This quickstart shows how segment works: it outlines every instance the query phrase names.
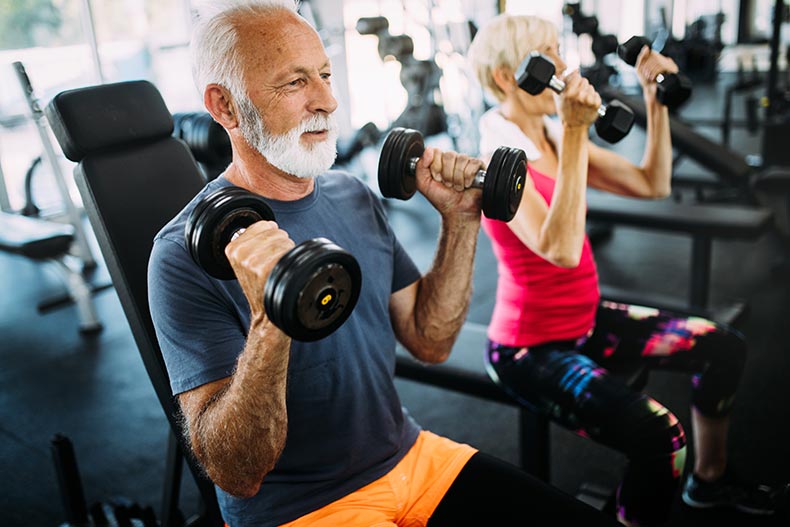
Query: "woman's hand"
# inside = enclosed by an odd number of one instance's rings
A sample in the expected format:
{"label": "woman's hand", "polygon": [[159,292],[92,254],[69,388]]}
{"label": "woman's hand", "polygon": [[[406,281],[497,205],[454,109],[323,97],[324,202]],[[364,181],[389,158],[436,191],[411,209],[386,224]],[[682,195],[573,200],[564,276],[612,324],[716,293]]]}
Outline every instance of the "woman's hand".
{"label": "woman's hand", "polygon": [[659,53],[651,50],[649,46],[644,46],[638,55],[635,67],[639,81],[645,95],[654,98],[656,94],[656,79],[659,74],[666,73],[677,73],[679,70],[674,60]]}
{"label": "woman's hand", "polygon": [[563,125],[567,127],[589,127],[599,117],[597,112],[602,103],[600,95],[595,90],[587,79],[583,78],[578,71],[574,70],[564,77],[565,87],[559,95],[559,112]]}

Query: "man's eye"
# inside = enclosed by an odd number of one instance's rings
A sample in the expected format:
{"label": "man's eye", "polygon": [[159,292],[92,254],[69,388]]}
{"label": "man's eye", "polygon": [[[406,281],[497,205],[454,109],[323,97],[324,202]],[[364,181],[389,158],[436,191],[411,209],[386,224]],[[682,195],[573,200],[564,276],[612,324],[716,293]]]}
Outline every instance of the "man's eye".
{"label": "man's eye", "polygon": [[301,83],[301,79],[296,79],[288,83],[288,86],[297,86]]}

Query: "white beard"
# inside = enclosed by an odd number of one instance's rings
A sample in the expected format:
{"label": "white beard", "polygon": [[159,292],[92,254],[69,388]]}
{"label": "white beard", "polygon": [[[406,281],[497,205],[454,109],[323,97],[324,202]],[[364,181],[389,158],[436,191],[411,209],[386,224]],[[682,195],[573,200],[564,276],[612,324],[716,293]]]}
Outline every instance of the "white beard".
{"label": "white beard", "polygon": [[[249,99],[245,97],[237,99],[240,111],[239,128],[246,141],[272,165],[286,173],[302,178],[313,178],[327,171],[334,163],[337,154],[336,147],[338,135],[338,127],[333,114],[314,114],[286,133],[279,135],[271,134],[265,127],[259,112]],[[302,144],[300,138],[304,132],[327,130],[327,139],[307,146]]]}

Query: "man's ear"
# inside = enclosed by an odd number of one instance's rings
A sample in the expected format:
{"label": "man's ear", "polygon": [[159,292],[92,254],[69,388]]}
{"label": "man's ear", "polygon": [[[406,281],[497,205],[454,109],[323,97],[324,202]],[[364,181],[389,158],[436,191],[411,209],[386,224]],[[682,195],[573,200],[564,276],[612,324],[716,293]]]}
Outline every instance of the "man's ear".
{"label": "man's ear", "polygon": [[511,93],[516,87],[516,81],[514,77],[514,72],[510,67],[502,65],[504,66],[498,66],[492,70],[492,76],[495,83],[506,95]]}
{"label": "man's ear", "polygon": [[214,119],[227,130],[235,128],[238,126],[237,112],[235,102],[226,88],[218,84],[208,84],[204,91],[204,104],[207,110]]}

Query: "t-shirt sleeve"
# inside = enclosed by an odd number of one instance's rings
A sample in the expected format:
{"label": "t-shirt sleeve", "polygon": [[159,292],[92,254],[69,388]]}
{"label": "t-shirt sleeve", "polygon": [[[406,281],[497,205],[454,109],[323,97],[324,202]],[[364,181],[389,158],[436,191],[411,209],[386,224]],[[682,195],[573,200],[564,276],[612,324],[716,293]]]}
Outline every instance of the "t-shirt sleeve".
{"label": "t-shirt sleeve", "polygon": [[393,253],[393,270],[391,290],[392,294],[410,285],[421,278],[422,275],[411,257],[402,245],[395,234],[390,225],[381,199],[377,196],[366,186],[368,190],[368,196],[371,201],[379,228],[383,231],[383,235],[387,236],[391,241]]}
{"label": "t-shirt sleeve", "polygon": [[149,264],[148,275],[149,305],[158,341],[167,369],[172,390],[175,395],[199,386],[231,375],[238,355],[242,351],[246,341],[245,331],[231,303],[224,299],[216,284],[197,268],[183,247],[171,240],[159,238],[155,241]]}

